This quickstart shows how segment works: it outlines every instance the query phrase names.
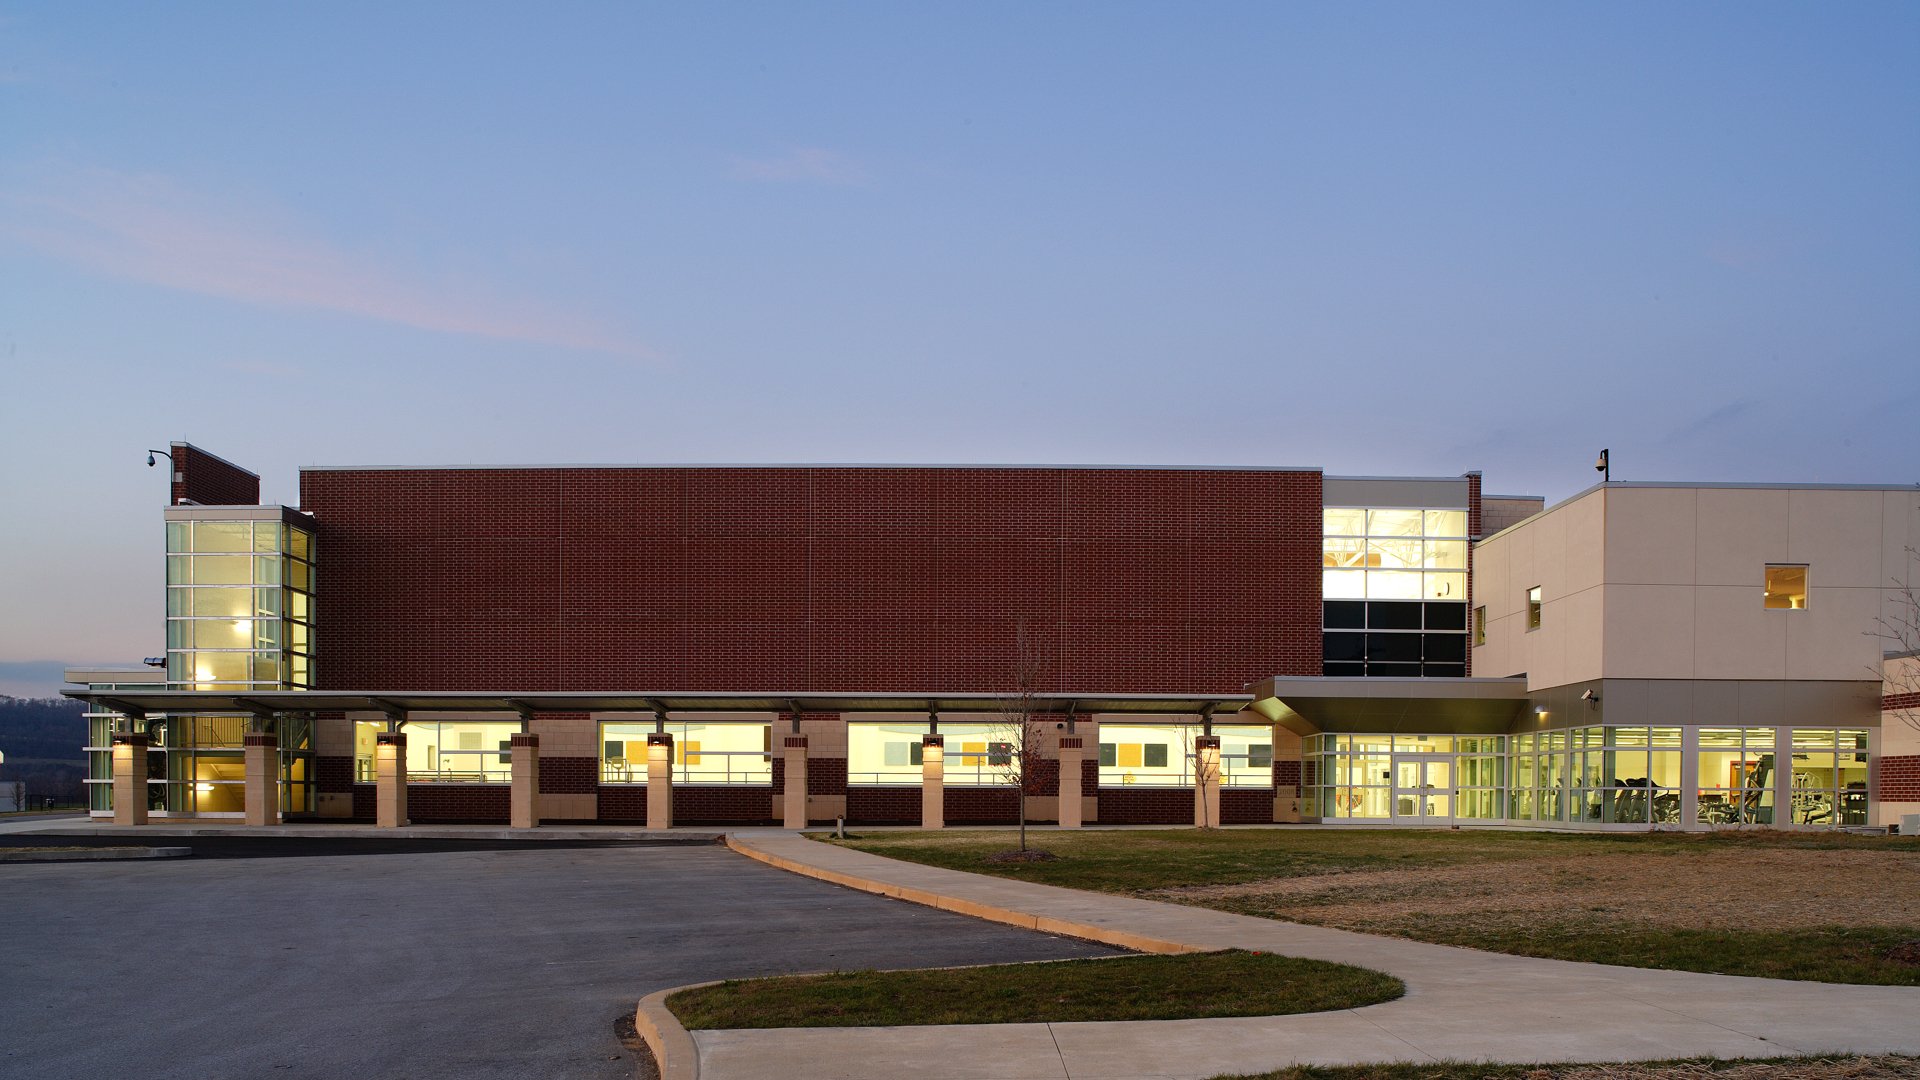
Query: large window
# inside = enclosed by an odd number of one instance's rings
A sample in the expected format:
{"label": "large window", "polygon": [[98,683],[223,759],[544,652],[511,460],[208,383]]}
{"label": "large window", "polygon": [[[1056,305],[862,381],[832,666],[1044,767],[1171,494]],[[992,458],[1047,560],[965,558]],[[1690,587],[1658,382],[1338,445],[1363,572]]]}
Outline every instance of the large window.
{"label": "large window", "polygon": [[[406,737],[406,767],[408,782],[473,783],[509,783],[511,779],[511,736],[522,729],[518,721],[461,720],[457,721],[408,721],[400,730]],[[358,721],[355,726],[356,779],[364,783],[375,780],[374,750],[376,733],[386,729],[383,722]]]}
{"label": "large window", "polygon": [[[850,785],[921,785],[923,776],[923,737],[929,733],[927,720],[886,722],[848,722],[848,781]],[[943,782],[950,787],[989,786],[1012,783],[1012,739],[1018,736],[1004,725],[993,723],[942,721],[938,728],[943,740]]]}
{"label": "large window", "polygon": [[1774,824],[1775,816],[1776,728],[1708,728],[1698,731],[1698,794],[1697,821],[1704,824]]}
{"label": "large window", "polygon": [[1680,822],[1680,778],[1682,731],[1676,727],[1607,727],[1583,727],[1567,732],[1570,821],[1592,824],[1671,824]]}
{"label": "large window", "polygon": [[312,685],[314,553],[312,534],[277,520],[168,521],[167,526],[167,678],[171,688],[200,690],[305,689]]}
{"label": "large window", "polygon": [[1330,508],[1323,510],[1323,597],[1329,599],[1434,600],[1466,601],[1467,511],[1459,509]]}
{"label": "large window", "polygon": [[1868,732],[1864,729],[1794,729],[1791,734],[1790,825],[1843,826],[1867,824],[1868,796]]}
{"label": "large window", "polygon": [[1463,509],[1327,508],[1323,512],[1323,674],[1345,676],[1460,677],[1466,674],[1467,624],[1467,515]]}
{"label": "large window", "polygon": [[[1195,740],[1204,733],[1198,720],[1190,724],[1103,722],[1099,731],[1099,786],[1145,786],[1192,787],[1195,782]],[[1272,787],[1273,729],[1265,725],[1214,724],[1211,732],[1221,740],[1221,784],[1226,787]]]}
{"label": "large window", "polygon": [[[730,785],[771,785],[771,727],[768,723],[744,721],[689,722],[668,721],[664,730],[673,736],[673,782],[677,784]],[[655,731],[654,721],[614,722],[600,723],[600,771],[602,784],[643,784],[647,782],[648,764],[647,737]]]}

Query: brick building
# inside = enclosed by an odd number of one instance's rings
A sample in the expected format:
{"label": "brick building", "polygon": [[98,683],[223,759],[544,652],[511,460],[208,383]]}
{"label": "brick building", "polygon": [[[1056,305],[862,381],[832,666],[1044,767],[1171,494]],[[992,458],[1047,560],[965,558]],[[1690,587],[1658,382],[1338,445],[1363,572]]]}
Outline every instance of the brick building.
{"label": "brick building", "polygon": [[[1866,824],[1900,808],[1918,755],[1854,645],[1897,592],[1870,583],[1904,572],[1890,546],[1920,538],[1912,489],[1602,485],[1549,510],[1537,499],[1483,495],[1479,478],[1338,478],[1315,469],[926,466],[312,468],[301,471],[299,508],[260,505],[256,475],[185,443],[172,446],[166,671],[84,674],[94,712],[92,788],[95,813],[442,821],[991,823],[1013,820],[1024,790],[1028,819],[1071,823],[1377,821],[1589,827]],[[1753,646],[1721,657],[1713,644],[1731,633]],[[1731,514],[1740,530],[1710,536],[1713,514]]]}

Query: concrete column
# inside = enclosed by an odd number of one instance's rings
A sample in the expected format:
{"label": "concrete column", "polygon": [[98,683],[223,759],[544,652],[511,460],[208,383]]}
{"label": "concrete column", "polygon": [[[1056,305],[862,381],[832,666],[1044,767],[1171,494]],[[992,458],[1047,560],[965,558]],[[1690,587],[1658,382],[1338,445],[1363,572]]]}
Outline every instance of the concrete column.
{"label": "concrete column", "polygon": [[245,823],[250,826],[280,825],[278,740],[276,734],[269,732],[247,732],[243,736]]}
{"label": "concrete column", "polygon": [[807,824],[807,804],[808,786],[807,759],[808,737],[804,735],[789,734],[784,737],[784,758],[783,826],[789,829],[804,829]]}
{"label": "concrete column", "polygon": [[113,822],[117,825],[144,825],[148,823],[148,804],[147,763],[148,737],[145,733],[117,733],[112,738]]}
{"label": "concrete column", "polygon": [[1711,827],[1698,823],[1698,799],[1700,780],[1698,769],[1698,728],[1687,726],[1682,728],[1682,742],[1680,788],[1680,817],[1679,828],[1686,830],[1705,830]]}
{"label": "concrete column", "polygon": [[539,736],[531,733],[515,733],[510,736],[511,761],[510,766],[511,789],[510,794],[510,828],[534,828],[540,825],[539,805],[540,789],[539,760]]}
{"label": "concrete column", "polygon": [[1084,741],[1078,734],[1061,736],[1059,740],[1058,761],[1059,766],[1057,823],[1061,829],[1080,828],[1082,824],[1082,765]]}
{"label": "concrete column", "polygon": [[1195,826],[1210,828],[1220,826],[1220,761],[1221,741],[1219,736],[1196,736]]}
{"label": "concrete column", "polygon": [[944,736],[930,734],[922,737],[922,799],[921,824],[923,829],[942,829],[944,825]]}
{"label": "concrete column", "polygon": [[671,829],[673,822],[672,772],[674,753],[673,736],[668,733],[652,733],[647,736],[647,829]]}
{"label": "concrete column", "polygon": [[377,732],[376,736],[375,757],[376,789],[376,819],[378,828],[396,828],[408,825],[406,746],[408,740],[404,732]]}

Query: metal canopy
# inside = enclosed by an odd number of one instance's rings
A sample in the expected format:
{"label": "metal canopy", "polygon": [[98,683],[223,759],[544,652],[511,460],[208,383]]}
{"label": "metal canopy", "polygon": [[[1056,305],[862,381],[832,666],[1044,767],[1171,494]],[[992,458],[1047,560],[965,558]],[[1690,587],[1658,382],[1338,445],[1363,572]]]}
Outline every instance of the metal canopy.
{"label": "metal canopy", "polygon": [[[528,712],[715,712],[732,711],[845,713],[878,712],[998,713],[1006,699],[1001,695],[977,693],[918,695],[868,693],[826,694],[700,692],[568,692],[242,691],[231,693],[186,690],[118,691],[64,690],[63,695],[125,713],[330,712],[496,712],[519,715]],[[1245,693],[1209,696],[1132,694],[1118,695],[1042,695],[1032,699],[1036,711],[1086,715],[1096,713],[1189,713],[1246,707],[1253,699]]]}
{"label": "metal canopy", "polygon": [[1525,679],[1330,677],[1274,677],[1255,685],[1253,709],[1303,736],[1320,732],[1506,734],[1525,710],[1529,702]]}

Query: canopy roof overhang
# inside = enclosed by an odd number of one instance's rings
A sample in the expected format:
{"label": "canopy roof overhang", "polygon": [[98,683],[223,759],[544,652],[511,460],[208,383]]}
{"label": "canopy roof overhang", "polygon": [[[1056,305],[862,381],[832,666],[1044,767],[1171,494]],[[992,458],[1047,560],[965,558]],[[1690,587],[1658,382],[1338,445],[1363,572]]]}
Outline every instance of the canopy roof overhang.
{"label": "canopy roof overhang", "polygon": [[[920,695],[871,693],[589,692],[246,691],[236,693],[181,690],[117,690],[64,690],[64,695],[126,714],[374,712],[392,715],[437,712],[494,712],[514,714],[565,712],[630,712],[641,713],[740,712],[859,713],[863,712],[1000,713],[1007,699],[1004,695],[973,693]],[[1039,695],[1031,700],[1034,711],[1054,713],[1230,714],[1248,706],[1252,698],[1245,693],[1221,695]]]}
{"label": "canopy roof overhang", "polygon": [[1331,732],[1434,734],[1504,734],[1525,711],[1529,702],[1525,677],[1501,678],[1274,677],[1254,684],[1252,709],[1301,735]]}

